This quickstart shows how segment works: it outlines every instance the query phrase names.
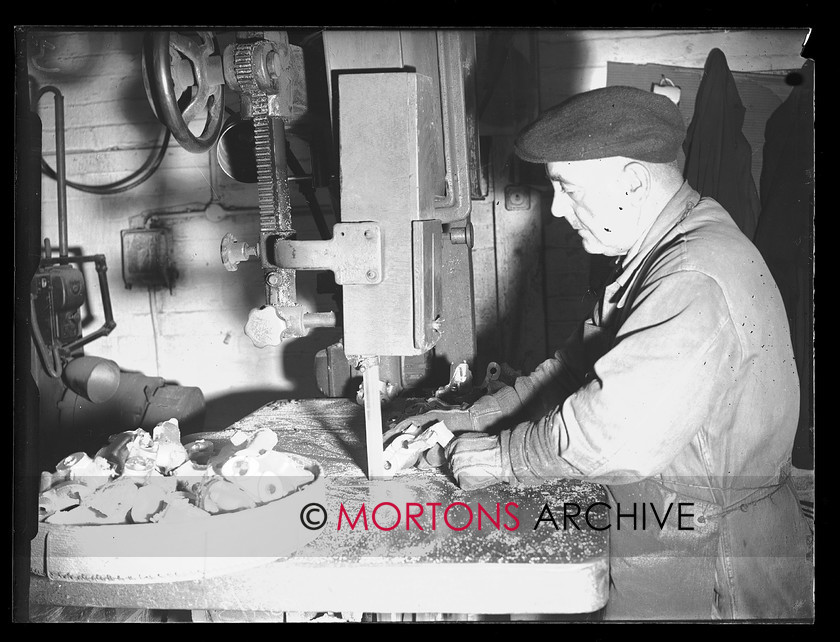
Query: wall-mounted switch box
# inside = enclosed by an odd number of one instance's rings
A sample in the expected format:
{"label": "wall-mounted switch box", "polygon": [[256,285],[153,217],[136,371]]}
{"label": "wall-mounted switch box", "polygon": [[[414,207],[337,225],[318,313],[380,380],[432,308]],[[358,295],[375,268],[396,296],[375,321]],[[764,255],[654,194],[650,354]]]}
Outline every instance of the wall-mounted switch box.
{"label": "wall-mounted switch box", "polygon": [[149,287],[161,287],[172,288],[174,271],[170,263],[169,252],[170,242],[168,230],[160,228],[140,228],[121,230],[122,244],[122,273],[124,282],[127,289],[131,289],[134,285]]}

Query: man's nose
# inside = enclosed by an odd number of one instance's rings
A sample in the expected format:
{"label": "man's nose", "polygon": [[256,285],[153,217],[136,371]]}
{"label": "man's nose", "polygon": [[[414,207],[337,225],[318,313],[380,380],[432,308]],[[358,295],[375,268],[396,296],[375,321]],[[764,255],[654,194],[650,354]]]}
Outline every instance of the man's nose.
{"label": "man's nose", "polygon": [[552,204],[551,211],[553,216],[559,218],[565,218],[570,221],[574,214],[568,196],[562,193],[555,193]]}

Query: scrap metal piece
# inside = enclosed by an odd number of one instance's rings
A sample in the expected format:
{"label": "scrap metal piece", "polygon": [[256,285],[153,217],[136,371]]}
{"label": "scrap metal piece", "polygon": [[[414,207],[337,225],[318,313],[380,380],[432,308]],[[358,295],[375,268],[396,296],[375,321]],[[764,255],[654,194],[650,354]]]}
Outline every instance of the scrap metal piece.
{"label": "scrap metal piece", "polygon": [[188,443],[184,445],[186,451],[190,462],[200,465],[206,465],[208,461],[213,455],[215,447],[212,441],[205,439],[199,439]]}
{"label": "scrap metal piece", "polygon": [[242,510],[256,507],[256,502],[251,495],[234,483],[222,477],[208,478],[197,490],[197,505],[204,510],[212,514]]}
{"label": "scrap metal piece", "polygon": [[436,445],[444,447],[455,437],[443,421],[436,423],[419,433],[419,428],[413,426],[396,437],[383,452],[385,476],[391,477],[399,471],[412,467],[417,463],[422,455]]}
{"label": "scrap metal piece", "polygon": [[65,481],[39,494],[39,518],[41,519],[74,506],[78,506],[91,491],[88,487],[80,483],[71,481]]}
{"label": "scrap metal piece", "polygon": [[129,520],[133,523],[147,523],[153,521],[153,517],[164,509],[166,506],[165,500],[167,493],[162,487],[153,484],[149,484],[138,489],[128,513]]}

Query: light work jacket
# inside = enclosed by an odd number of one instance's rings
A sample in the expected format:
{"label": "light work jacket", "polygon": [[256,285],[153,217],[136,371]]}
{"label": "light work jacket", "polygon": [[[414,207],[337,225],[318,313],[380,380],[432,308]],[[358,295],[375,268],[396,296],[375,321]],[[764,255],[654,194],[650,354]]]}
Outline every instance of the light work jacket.
{"label": "light work jacket", "polygon": [[519,422],[500,432],[502,464],[514,481],[531,485],[559,477],[581,479],[607,485],[614,523],[618,502],[622,513],[652,502],[662,516],[668,504],[691,503],[692,530],[682,530],[673,519],[663,528],[639,529],[623,519],[622,530],[610,530],[614,594],[609,598],[620,618],[810,618],[813,594],[805,546],[809,531],[789,480],[789,462],[799,414],[799,385],[787,320],[780,294],[760,253],[717,202],[701,196],[685,182],[643,237],[621,260],[619,274],[606,288],[592,313],[559,351],[515,384],[478,400],[468,411],[475,429],[487,430]]}

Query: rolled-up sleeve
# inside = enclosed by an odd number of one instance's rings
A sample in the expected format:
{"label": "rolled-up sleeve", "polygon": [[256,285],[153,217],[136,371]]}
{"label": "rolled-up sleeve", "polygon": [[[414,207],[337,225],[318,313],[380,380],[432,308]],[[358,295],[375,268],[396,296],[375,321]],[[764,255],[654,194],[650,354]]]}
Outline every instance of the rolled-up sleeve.
{"label": "rolled-up sleeve", "polygon": [[740,356],[726,301],[718,284],[710,277],[698,271],[681,271],[648,281],[638,293],[610,348],[595,362],[588,382],[538,420],[525,422],[501,434],[503,460],[517,481],[532,483],[555,477],[585,478],[600,483],[629,483],[661,472],[693,438],[714,409],[727,372],[736,372]]}

